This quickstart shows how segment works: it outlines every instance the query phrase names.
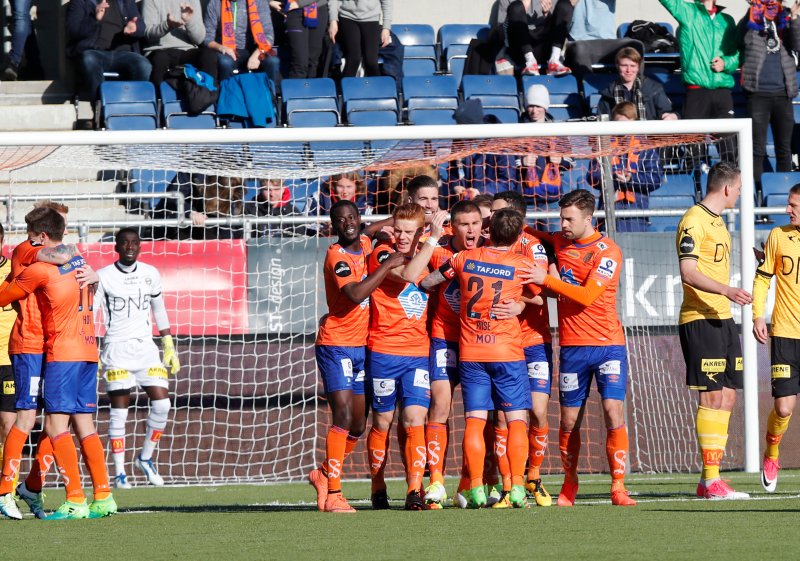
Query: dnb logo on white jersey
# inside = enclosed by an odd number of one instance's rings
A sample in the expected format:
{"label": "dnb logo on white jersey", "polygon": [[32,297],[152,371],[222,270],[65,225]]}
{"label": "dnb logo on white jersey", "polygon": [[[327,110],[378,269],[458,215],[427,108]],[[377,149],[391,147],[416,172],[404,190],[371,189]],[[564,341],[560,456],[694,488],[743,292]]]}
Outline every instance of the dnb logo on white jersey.
{"label": "dnb logo on white jersey", "polygon": [[408,319],[421,319],[425,312],[428,300],[428,295],[420,291],[416,285],[408,283],[405,288],[398,296],[398,300]]}

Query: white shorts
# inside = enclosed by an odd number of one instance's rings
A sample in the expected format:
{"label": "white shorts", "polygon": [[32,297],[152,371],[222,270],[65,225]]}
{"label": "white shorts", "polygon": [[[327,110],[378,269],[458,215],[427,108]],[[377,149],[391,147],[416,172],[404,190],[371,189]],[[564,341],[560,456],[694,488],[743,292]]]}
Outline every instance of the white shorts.
{"label": "white shorts", "polygon": [[102,350],[100,359],[106,384],[106,392],[131,389],[137,386],[143,387],[152,386],[168,388],[168,372],[161,361],[158,349],[152,338],[105,343]]}

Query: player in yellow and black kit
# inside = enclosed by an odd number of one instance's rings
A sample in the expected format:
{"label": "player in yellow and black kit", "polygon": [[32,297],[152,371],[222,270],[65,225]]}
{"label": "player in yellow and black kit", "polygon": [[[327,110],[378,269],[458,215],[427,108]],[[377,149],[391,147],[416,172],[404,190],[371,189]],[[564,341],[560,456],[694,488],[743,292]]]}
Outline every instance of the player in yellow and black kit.
{"label": "player in yellow and black kit", "polygon": [[729,286],[731,239],[721,215],[723,210],[735,208],[741,189],[741,175],[736,167],[724,162],[712,166],[708,178],[707,193],[704,199],[685,213],[678,227],[676,242],[684,293],[679,320],[679,337],[686,364],[686,381],[690,389],[699,390],[699,403],[696,419],[696,430],[703,463],[702,476],[697,488],[697,496],[709,499],[730,499],[747,498],[748,494],[733,491],[718,475],[727,440],[730,415],[736,400],[736,390],[743,387],[742,358],[738,329],[732,317],[729,300],[744,306],[752,301],[751,295],[746,290]]}
{"label": "player in yellow and black kit", "polygon": [[761,344],[767,343],[768,333],[764,312],[766,299],[772,277],[776,277],[776,297],[772,314],[771,343],[771,378],[774,406],[767,419],[766,444],[761,476],[762,485],[767,492],[775,492],[779,467],[779,445],[783,435],[786,431],[800,390],[800,183],[790,189],[786,210],[791,224],[771,229],[764,251],[764,257],[756,272],[753,287],[753,299],[754,335]]}
{"label": "player in yellow and black kit", "polygon": [[[17,315],[10,304],[4,308],[0,308],[0,382],[1,386],[0,393],[0,461],[3,456],[3,444],[16,419],[14,377],[8,350],[9,337]],[[10,260],[0,255],[0,283],[8,276],[11,270]],[[0,248],[2,248],[4,237],[4,229],[0,224]]]}

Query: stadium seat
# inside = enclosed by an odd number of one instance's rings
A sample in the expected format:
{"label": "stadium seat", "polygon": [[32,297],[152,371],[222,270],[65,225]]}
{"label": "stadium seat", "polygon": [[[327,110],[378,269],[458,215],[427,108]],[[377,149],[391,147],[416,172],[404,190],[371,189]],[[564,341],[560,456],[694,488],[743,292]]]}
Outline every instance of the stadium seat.
{"label": "stadium seat", "polygon": [[390,126],[398,124],[400,111],[398,103],[396,82],[393,78],[386,76],[381,77],[355,78],[344,78],[341,83],[344,112],[349,123],[356,126]]}
{"label": "stadium seat", "polygon": [[103,127],[110,130],[152,130],[158,128],[158,117],[156,93],[155,88],[151,82],[137,81],[109,81],[101,83],[100,90],[100,97],[103,120]]}
{"label": "stadium seat", "polygon": [[[653,192],[649,198],[649,207],[652,209],[675,209],[686,210],[696,203],[694,196],[684,195],[678,195],[658,196],[659,190]],[[680,221],[681,216],[649,216],[650,231],[660,232],[671,231],[675,231]]]}
{"label": "stadium seat", "polygon": [[680,112],[682,111],[685,99],[686,91],[685,85],[680,74],[670,74],[663,83],[665,92],[672,102],[674,110]]}
{"label": "stadium seat", "polygon": [[764,173],[761,178],[761,188],[762,196],[765,201],[771,196],[780,195],[784,195],[788,196],[789,189],[796,184],[800,183],[800,172],[774,172],[770,173]]}
{"label": "stadium seat", "polygon": [[[757,229],[764,229],[768,230],[780,225],[788,224],[789,220],[785,212],[774,214],[760,215],[755,223]],[[772,193],[763,197],[764,202],[762,206],[767,208],[774,207],[784,209],[788,203],[788,192],[783,192],[779,193]]]}
{"label": "stadium seat", "polygon": [[617,77],[617,74],[608,74],[598,73],[596,74],[588,74],[584,75],[582,81],[584,98],[586,101],[590,114],[596,114],[597,108],[601,97],[600,92],[610,85]]}
{"label": "stadium seat", "polygon": [[696,195],[695,182],[692,174],[671,174],[665,176],[661,184],[660,188],[652,192],[651,197],[678,196],[689,196],[695,199]]}
{"label": "stadium seat", "polygon": [[215,110],[214,106],[198,115],[190,115],[187,110],[185,103],[177,98],[177,93],[173,87],[166,82],[160,83],[161,108],[162,122],[166,128],[181,129],[211,129],[217,127]]}
{"label": "stadium seat", "polygon": [[398,37],[404,47],[403,70],[404,76],[433,76],[437,70],[436,37],[432,26],[423,24],[392,24],[392,30]]}
{"label": "stadium seat", "polygon": [[454,114],[458,104],[458,91],[456,79],[451,76],[408,76],[403,79],[404,102],[408,120],[412,124],[426,125],[434,125],[455,124]]}
{"label": "stadium seat", "polygon": [[549,111],[555,120],[561,121],[573,118],[579,118],[583,116],[583,109],[577,80],[572,74],[561,77],[545,76],[522,76],[522,84],[523,106],[525,105],[525,94],[530,86],[536,84],[544,85],[549,92],[551,105]]}
{"label": "stadium seat", "polygon": [[328,127],[337,125],[341,122],[335,82],[328,78],[319,78],[315,79],[285,79],[281,81],[281,86],[283,109],[287,126],[300,127]]}
{"label": "stadium seat", "polygon": [[467,75],[462,78],[462,88],[464,100],[476,98],[481,100],[485,115],[494,114],[502,123],[515,123],[519,121],[520,112],[518,91],[515,77],[494,75],[488,76]]}
{"label": "stadium seat", "polygon": [[439,28],[437,36],[442,58],[441,70],[453,75],[457,82],[461,82],[468,46],[472,39],[479,38],[487,38],[490,28],[484,24],[445,24]]}
{"label": "stadium seat", "polygon": [[[178,172],[165,170],[139,169],[137,168],[129,170],[127,180],[129,193],[138,193],[144,195],[152,195],[166,192],[168,186],[172,183]],[[130,210],[136,210],[148,212],[157,206],[160,199],[152,197],[143,197],[140,199],[131,199],[128,208]]]}
{"label": "stadium seat", "polygon": [[681,216],[651,216],[648,218],[649,224],[649,232],[676,232]]}

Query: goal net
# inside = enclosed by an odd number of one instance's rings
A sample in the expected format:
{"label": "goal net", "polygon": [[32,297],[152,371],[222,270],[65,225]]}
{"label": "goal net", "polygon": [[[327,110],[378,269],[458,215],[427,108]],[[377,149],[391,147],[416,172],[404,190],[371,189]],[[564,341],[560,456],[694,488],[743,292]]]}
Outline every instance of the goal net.
{"label": "goal net", "polygon": [[[48,198],[68,204],[69,241],[76,241],[95,270],[114,261],[113,233],[124,225],[138,229],[144,242],[140,259],[161,269],[165,299],[183,368],[169,385],[175,406],[155,458],[168,484],[298,481],[322,458],[329,413],[316,368],[313,345],[319,318],[326,312],[321,264],[329,244],[327,210],[337,197],[352,196],[340,183],[353,185],[365,222],[388,214],[404,198],[404,182],[421,173],[440,180],[440,205],[446,208],[461,198],[510,189],[522,191],[528,203],[529,220],[557,230],[558,195],[583,187],[607,202],[597,219],[621,247],[625,259],[617,307],[626,330],[630,372],[627,418],[631,440],[630,469],[643,472],[694,471],[700,467],[693,427],[695,399],[686,388],[676,325],[682,295],[674,239],[679,216],[703,194],[705,166],[723,157],[733,158],[743,170],[742,214],[726,216],[732,230],[734,282],[751,285],[754,264],[747,248],[753,244],[753,187],[750,154],[749,120],[661,122],[257,130],[149,131],[4,135],[0,143],[0,201],[5,205],[6,253],[24,238],[24,215],[37,199]],[[767,357],[757,356],[750,335],[749,311],[734,310],[743,328],[748,397],[734,414],[724,467],[753,469],[758,457],[757,424],[759,398],[768,399]],[[594,391],[584,421],[582,471],[606,472],[605,435],[599,401]],[[632,170],[637,177],[648,170],[654,185],[647,209],[615,210],[614,175]],[[128,418],[128,466],[144,440],[148,400],[140,392]],[[457,391],[446,473],[456,475],[461,467],[462,404]],[[550,446],[543,472],[559,473],[557,383],[556,376],[550,410]],[[369,475],[363,442],[348,460],[347,477]],[[98,421],[100,433],[106,439],[109,409],[101,380]],[[403,473],[396,442],[390,454],[387,476]],[[645,154],[655,155],[657,169],[651,170]],[[634,189],[639,203],[649,189]]]}

